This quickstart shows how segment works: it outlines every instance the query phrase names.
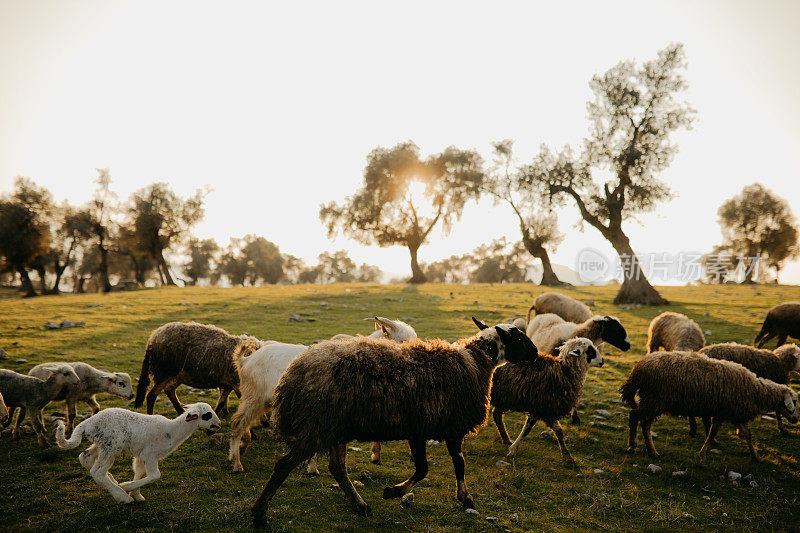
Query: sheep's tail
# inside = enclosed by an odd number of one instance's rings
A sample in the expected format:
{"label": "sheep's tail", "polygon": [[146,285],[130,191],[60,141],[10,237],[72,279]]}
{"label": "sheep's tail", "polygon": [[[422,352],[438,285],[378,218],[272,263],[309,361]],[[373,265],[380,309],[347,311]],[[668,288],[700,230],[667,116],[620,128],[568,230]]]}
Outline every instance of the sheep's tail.
{"label": "sheep's tail", "polygon": [[71,436],[68,440],[65,437],[65,425],[63,421],[59,420],[57,423],[56,436],[56,441],[59,448],[64,449],[72,449],[77,447],[80,443],[84,432],[83,423],[79,424],[75,427]]}
{"label": "sheep's tail", "polygon": [[535,311],[535,305],[534,303],[528,310],[526,319],[528,324],[530,324],[532,312]]}
{"label": "sheep's tail", "polygon": [[620,388],[619,391],[622,398],[631,409],[636,409],[638,405],[635,398],[639,388],[638,380],[633,372],[625,381]]}
{"label": "sheep's tail", "polygon": [[152,349],[149,345],[146,349],[138,382],[136,395],[134,403],[134,408],[139,408],[143,405],[150,381],[149,373],[150,359]]}

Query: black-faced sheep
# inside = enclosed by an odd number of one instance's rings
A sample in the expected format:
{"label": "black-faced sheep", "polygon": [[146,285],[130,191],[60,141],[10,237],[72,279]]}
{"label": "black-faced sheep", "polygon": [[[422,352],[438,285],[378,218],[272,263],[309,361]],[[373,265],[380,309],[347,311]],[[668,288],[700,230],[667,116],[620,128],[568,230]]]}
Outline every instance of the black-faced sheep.
{"label": "black-faced sheep", "polygon": [[787,386],[758,377],[752,372],[739,364],[729,361],[713,359],[701,354],[686,352],[653,352],[636,363],[630,375],[620,388],[621,397],[630,407],[628,452],[633,453],[636,447],[636,426],[640,422],[648,454],[653,458],[659,457],[652,443],[651,428],[656,418],[663,414],[678,416],[708,417],[712,422],[699,456],[701,463],[705,461],[708,449],[723,422],[730,422],[738,428],[740,436],[746,439],[752,459],[760,461],[747,423],[760,413],[779,411],[793,423],[798,419],[797,394]]}
{"label": "black-faced sheep", "polygon": [[562,294],[554,292],[546,292],[539,295],[535,298],[534,303],[530,308],[527,315],[527,323],[531,322],[531,314],[535,311],[537,315],[544,314],[554,314],[569,322],[578,323],[582,323],[591,318],[593,314],[590,308],[581,302]]}
{"label": "black-faced sheep", "polygon": [[[275,387],[288,366],[308,346],[297,344],[292,344],[267,341],[264,345],[252,354],[241,349],[236,350],[233,356],[240,378],[241,401],[231,420],[231,437],[229,447],[229,459],[232,463],[234,472],[243,472],[241,457],[250,442],[250,429],[271,409]],[[365,319],[375,323],[377,330],[369,337],[376,338],[384,337],[397,342],[409,341],[418,338],[415,330],[404,322],[377,316]],[[380,463],[380,443],[373,443],[373,462]],[[308,473],[318,474],[316,456],[309,461]],[[335,336],[332,340],[353,339],[350,335],[341,334]]]}
{"label": "black-faced sheep", "polygon": [[526,336],[512,326],[505,324],[489,328],[475,320],[481,330],[478,334],[452,344],[439,340],[424,341],[418,340],[400,344],[384,339],[359,338],[343,341],[328,341],[309,347],[290,364],[275,390],[274,410],[278,435],[289,451],[278,461],[268,482],[252,510],[255,526],[265,524],[268,505],[279,487],[295,467],[319,451],[330,450],[329,468],[356,513],[369,517],[371,510],[349,480],[345,466],[346,446],[350,440],[373,441],[408,440],[415,465],[415,473],[405,482],[386,488],[383,495],[385,499],[402,497],[419,481],[427,475],[426,439],[445,441],[454,465],[457,483],[457,498],[467,509],[475,506],[464,479],[465,464],[462,452],[462,442],[467,435],[476,431],[486,420],[490,382],[495,367],[505,361],[516,362],[537,357],[536,348]]}
{"label": "black-faced sheep", "polygon": [[[707,346],[699,352],[712,358],[732,361],[740,364],[760,377],[782,384],[788,384],[791,372],[800,370],[800,348],[793,344],[784,345],[780,346],[773,351],[758,349],[753,347],[735,343],[724,343]],[[776,415],[778,428],[781,434],[788,435],[788,431],[784,426],[780,410]]]}
{"label": "black-faced sheep", "polygon": [[[589,366],[603,366],[603,359],[589,339],[577,338],[569,340],[561,346],[558,358],[540,353],[536,359],[513,364],[509,363],[498,368],[493,375],[490,402],[494,408],[493,417],[503,443],[509,447],[508,457],[514,457],[523,438],[530,432],[537,420],[542,420],[556,435],[564,462],[575,463],[565,445],[563,431],[558,419],[570,412],[580,399]],[[503,422],[503,414],[508,411],[528,413],[525,425],[512,445]]]}
{"label": "black-faced sheep", "polygon": [[20,410],[12,436],[19,439],[21,435],[21,426],[26,414],[30,417],[40,446],[44,447],[48,445],[41,419],[40,413],[43,408],[59,394],[63,387],[77,384],[80,380],[70,365],[62,364],[56,366],[47,380],[21,374],[8,370],[0,370],[0,391],[6,404],[10,410],[9,414],[3,425],[4,428],[10,423],[17,408]]}
{"label": "black-faced sheep", "polygon": [[[130,399],[133,395],[132,382],[130,376],[126,373],[113,373],[99,370],[83,362],[65,363],[73,368],[80,381],[77,385],[64,387],[52,401],[66,400],[68,417],[67,426],[67,437],[72,432],[76,415],[76,405],[79,400],[90,406],[94,415],[101,409],[95,397],[96,394],[105,392]],[[27,374],[45,380],[59,367],[60,363],[43,363],[30,370]]]}
{"label": "black-faced sheep", "polygon": [[[602,342],[607,342],[623,351],[630,349],[630,340],[626,331],[617,318],[609,316],[594,316],[579,324],[569,322],[557,315],[550,313],[545,314],[538,314],[528,323],[527,334],[542,353],[548,353],[558,357],[560,346],[569,339],[581,337],[589,339],[602,354]],[[572,424],[580,424],[580,419],[576,409],[572,411]]]}
{"label": "black-faced sheep", "polygon": [[[94,443],[79,455],[79,461],[90,473],[93,479],[120,503],[128,503],[145,500],[140,491],[141,487],[159,480],[161,476],[157,463],[168,456],[198,428],[220,429],[220,420],[207,403],[197,403],[186,406],[184,413],[172,420],[159,415],[148,415],[120,408],[108,408],[80,423],[75,429],[71,438],[65,439],[65,428],[63,422],[59,420],[56,432],[57,445],[64,450],[77,447],[84,436]],[[134,481],[118,483],[109,471],[115,460],[123,453],[133,456]]]}
{"label": "black-faced sheep", "polygon": [[705,339],[702,330],[696,322],[683,314],[672,312],[665,312],[652,319],[648,329],[648,337],[646,348],[646,353],[655,352],[662,348],[667,351],[699,351],[705,344]]}
{"label": "black-faced sheep", "polygon": [[[164,389],[177,413],[183,413],[183,408],[174,390],[182,384],[203,389],[219,388],[220,396],[215,409],[217,413],[223,414],[227,412],[227,399],[232,390],[238,394],[239,378],[233,360],[233,353],[237,348],[254,352],[264,344],[259,339],[244,335],[235,336],[216,326],[196,323],[171,322],[160,327],[153,332],[148,340],[134,403],[136,408],[140,407],[147,398],[147,414],[152,414],[158,394]],[[154,381],[154,387],[147,393],[151,373]]]}
{"label": "black-faced sheep", "polygon": [[768,341],[777,336],[777,347],[786,343],[788,337],[792,337],[796,339],[800,339],[800,302],[787,302],[775,306],[768,311],[767,315],[760,331],[755,338],[754,343],[757,348],[762,348]]}

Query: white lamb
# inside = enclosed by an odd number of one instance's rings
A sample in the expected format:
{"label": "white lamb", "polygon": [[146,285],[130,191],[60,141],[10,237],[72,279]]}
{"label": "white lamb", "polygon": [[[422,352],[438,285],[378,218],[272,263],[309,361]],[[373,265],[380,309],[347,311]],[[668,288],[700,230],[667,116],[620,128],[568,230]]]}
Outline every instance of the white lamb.
{"label": "white lamb", "polygon": [[[128,503],[145,500],[140,491],[141,487],[159,480],[161,476],[157,463],[169,455],[199,428],[220,429],[220,420],[209,404],[197,403],[186,407],[185,412],[171,420],[159,415],[149,415],[118,408],[107,408],[77,425],[70,439],[65,439],[65,426],[62,420],[57,422],[56,439],[59,448],[68,449],[78,447],[84,434],[93,444],[78,456],[80,463],[89,470],[93,479],[120,503]],[[123,453],[133,455],[134,481],[118,483],[109,471],[115,460]]]}
{"label": "white lamb", "polygon": [[[248,355],[238,351],[234,353],[234,362],[239,372],[241,399],[237,410],[231,420],[231,436],[229,448],[229,459],[232,463],[234,472],[244,472],[240,457],[251,441],[250,430],[271,407],[275,387],[288,366],[308,346],[267,341],[262,348]],[[372,317],[364,319],[375,323],[376,330],[369,337],[377,338],[384,337],[400,342],[416,339],[417,335],[413,327],[401,321],[395,321],[381,317]],[[308,473],[317,474],[316,455],[308,463]],[[380,445],[376,442],[373,446],[373,453],[380,454]],[[348,339],[352,336],[340,334],[332,339]]]}

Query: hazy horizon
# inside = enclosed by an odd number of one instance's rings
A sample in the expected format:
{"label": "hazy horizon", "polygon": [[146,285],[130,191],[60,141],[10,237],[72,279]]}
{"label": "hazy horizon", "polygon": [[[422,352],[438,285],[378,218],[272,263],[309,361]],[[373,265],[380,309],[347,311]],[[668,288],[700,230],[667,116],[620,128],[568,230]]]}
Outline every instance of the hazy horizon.
{"label": "hazy horizon", "polygon": [[[193,232],[226,245],[230,238],[255,233],[275,242],[281,250],[313,263],[321,251],[347,249],[354,261],[373,264],[390,273],[410,273],[407,249],[365,247],[341,237],[330,242],[317,217],[320,204],[352,194],[360,184],[367,155],[374,148],[413,139],[426,156],[450,145],[476,149],[491,163],[491,142],[511,137],[522,162],[529,161],[543,142],[556,149],[567,142],[577,148],[588,127],[585,115],[591,77],[626,59],[647,60],[671,42],[684,42],[688,59],[686,100],[697,110],[697,125],[673,137],[681,150],[662,177],[678,196],[625,227],[636,252],[706,252],[721,240],[716,211],[722,202],[758,181],[789,201],[798,217],[800,196],[800,64],[798,60],[800,3],[678,2],[662,5],[627,2],[531,5],[526,3],[280,4],[185,2],[0,2],[0,61],[5,75],[0,81],[0,193],[11,189],[15,175],[27,176],[75,205],[90,199],[97,168],[110,168],[113,188],[122,198],[153,181],[166,181],[184,197],[207,184],[214,190],[206,199],[206,217]],[[519,241],[519,229],[511,213],[487,199],[468,206],[450,236],[443,238],[437,229],[419,259],[428,262],[466,252],[499,236]],[[578,251],[590,246],[613,256],[610,246],[594,228],[574,229],[578,212],[571,207],[559,211],[559,224],[566,237],[551,261],[573,268]],[[794,261],[781,272],[781,283],[800,283],[800,263]]]}

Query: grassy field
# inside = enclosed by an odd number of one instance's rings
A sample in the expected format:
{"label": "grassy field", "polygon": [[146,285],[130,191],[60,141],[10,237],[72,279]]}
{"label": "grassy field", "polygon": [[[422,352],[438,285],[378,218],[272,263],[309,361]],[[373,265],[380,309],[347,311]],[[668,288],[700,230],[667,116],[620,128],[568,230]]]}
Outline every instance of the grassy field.
{"label": "grassy field", "polygon": [[[575,427],[564,421],[567,444],[580,467],[573,469],[562,466],[557,444],[539,423],[511,466],[496,466],[506,454],[491,423],[466,442],[467,480],[479,511],[478,516],[466,515],[454,497],[455,481],[445,446],[429,446],[430,474],[414,490],[416,502],[410,509],[380,498],[384,486],[404,480],[412,469],[407,444],[394,442],[384,447],[384,465],[369,463],[369,443],[352,442],[348,456],[350,477],[364,481],[360,493],[373,507],[373,518],[354,517],[326,467],[318,478],[295,472],[278,493],[268,514],[273,530],[556,530],[655,530],[674,529],[797,530],[800,518],[798,497],[800,438],[779,437],[774,421],[758,420],[751,426],[764,462],[751,463],[745,444],[726,426],[718,439],[722,454],[711,454],[705,468],[695,462],[702,439],[688,437],[686,420],[662,418],[654,427],[662,474],[652,475],[642,446],[632,458],[624,454],[628,411],[619,401],[617,387],[643,353],[648,321],[666,309],[686,313],[711,332],[707,342],[751,342],[768,308],[781,301],[800,300],[800,287],[730,286],[721,287],[661,287],[671,306],[623,310],[613,305],[614,287],[580,288],[564,291],[575,298],[594,301],[597,311],[618,316],[629,331],[633,348],[625,354],[608,347],[605,367],[591,370],[581,405],[583,424]],[[377,314],[410,322],[421,337],[452,339],[473,334],[472,314],[491,324],[524,314],[540,288],[529,284],[486,286],[425,285],[420,287],[363,285],[301,286],[233,289],[195,288],[150,289],[107,295],[62,295],[23,300],[9,297],[0,299],[0,346],[10,354],[0,365],[24,373],[39,362],[80,360],[110,370],[129,372],[136,381],[149,331],[170,320],[194,320],[267,339],[307,343],[342,332],[368,334],[370,325],[360,319]],[[283,449],[265,429],[257,428],[258,437],[242,460],[247,472],[234,476],[226,459],[227,441],[198,432],[161,464],[163,479],[143,489],[145,504],[122,507],[94,483],[76,459],[80,450],[37,449],[34,434],[14,442],[6,432],[0,440],[0,528],[7,530],[238,530],[250,527],[250,509]],[[215,403],[217,392],[191,392],[184,387],[177,391],[182,400]],[[63,330],[45,330],[44,323],[65,319],[86,321],[86,327]],[[117,479],[132,479],[129,459],[120,459],[112,470]],[[725,477],[729,470],[752,476],[756,483],[730,484]],[[510,433],[518,433],[524,417],[515,413],[506,417]],[[128,406],[127,400],[106,396],[99,398],[102,406]],[[172,418],[174,412],[163,394],[157,404],[157,411]],[[596,408],[613,414],[602,424],[592,425]],[[287,320],[294,312],[315,320],[298,323]],[[47,413],[66,410],[62,403],[49,405]]]}

